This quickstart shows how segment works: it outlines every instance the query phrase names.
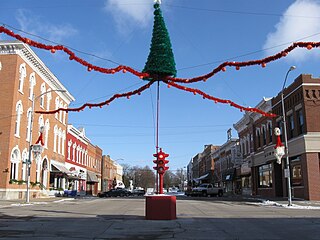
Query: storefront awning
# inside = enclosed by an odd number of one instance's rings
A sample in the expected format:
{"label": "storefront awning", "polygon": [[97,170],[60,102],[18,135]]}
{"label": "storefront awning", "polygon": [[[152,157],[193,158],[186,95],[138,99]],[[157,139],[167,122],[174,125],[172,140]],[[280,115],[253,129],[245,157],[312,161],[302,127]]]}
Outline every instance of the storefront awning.
{"label": "storefront awning", "polygon": [[207,179],[209,175],[209,173],[208,173],[204,175],[203,175],[198,178],[193,179],[193,181],[198,182],[201,180]]}
{"label": "storefront awning", "polygon": [[64,166],[57,164],[53,162],[51,162],[51,172],[61,172],[66,174],[70,174],[70,171]]}
{"label": "storefront awning", "polygon": [[96,174],[96,173],[88,171],[87,172],[87,182],[99,182],[98,179],[97,175]]}

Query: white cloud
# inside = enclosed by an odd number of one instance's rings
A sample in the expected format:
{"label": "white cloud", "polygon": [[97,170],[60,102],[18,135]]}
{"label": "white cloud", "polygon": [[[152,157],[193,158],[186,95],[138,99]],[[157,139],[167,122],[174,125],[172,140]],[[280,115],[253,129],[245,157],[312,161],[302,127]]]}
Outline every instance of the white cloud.
{"label": "white cloud", "polygon": [[73,36],[77,33],[77,30],[74,28],[69,24],[54,25],[49,23],[47,23],[42,19],[39,17],[32,14],[32,12],[25,10],[19,9],[16,14],[16,18],[17,20],[20,25],[21,30],[37,35],[41,35],[42,37],[47,38],[52,41],[60,43],[64,39]]}
{"label": "white cloud", "polygon": [[118,31],[123,34],[126,34],[133,27],[137,26],[141,28],[148,26],[148,24],[153,23],[152,19],[153,13],[153,1],[149,0],[107,0],[105,3],[105,10],[109,13],[111,13],[116,23]]}
{"label": "white cloud", "polygon": [[[290,45],[294,42],[301,41],[320,41],[320,2],[315,0],[296,0],[284,13],[280,20],[275,26],[275,31],[268,34],[266,41],[263,47],[266,51],[266,55],[271,55],[282,50]],[[312,56],[318,56],[320,55],[318,50],[307,51],[305,48],[301,49],[297,48],[289,53],[286,59],[296,62],[298,61],[302,61],[306,58]],[[277,48],[273,48],[281,44],[287,44]]]}

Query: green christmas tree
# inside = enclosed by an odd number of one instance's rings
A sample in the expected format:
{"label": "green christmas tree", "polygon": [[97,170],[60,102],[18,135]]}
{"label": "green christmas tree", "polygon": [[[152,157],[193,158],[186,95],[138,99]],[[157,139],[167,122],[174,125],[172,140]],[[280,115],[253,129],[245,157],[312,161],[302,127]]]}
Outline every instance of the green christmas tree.
{"label": "green christmas tree", "polygon": [[170,40],[169,34],[166,27],[162,14],[159,3],[158,2],[154,4],[155,11],[154,12],[154,20],[153,31],[149,55],[143,71],[149,74],[150,78],[158,80],[166,76],[176,76],[175,62]]}

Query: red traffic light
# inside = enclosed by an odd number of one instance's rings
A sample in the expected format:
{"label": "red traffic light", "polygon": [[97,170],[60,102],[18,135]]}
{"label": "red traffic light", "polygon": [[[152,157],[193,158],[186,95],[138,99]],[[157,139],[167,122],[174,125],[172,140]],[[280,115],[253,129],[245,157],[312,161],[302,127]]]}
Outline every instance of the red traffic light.
{"label": "red traffic light", "polygon": [[162,151],[162,149],[159,149],[161,150],[157,153],[152,155],[157,158],[157,159],[153,161],[153,162],[157,164],[155,167],[152,167],[160,174],[164,174],[165,171],[169,169],[169,167],[165,166],[169,161],[165,159],[170,155]]}

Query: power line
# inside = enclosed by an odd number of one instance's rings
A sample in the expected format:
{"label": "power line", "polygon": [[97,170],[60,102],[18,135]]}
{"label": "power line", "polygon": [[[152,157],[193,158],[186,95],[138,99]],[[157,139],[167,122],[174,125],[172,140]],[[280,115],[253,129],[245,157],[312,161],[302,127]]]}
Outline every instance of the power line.
{"label": "power line", "polygon": [[314,16],[296,15],[291,15],[275,13],[256,12],[240,11],[229,10],[217,9],[209,9],[193,7],[181,6],[177,5],[163,4],[163,5],[171,7],[183,9],[200,11],[213,12],[225,13],[234,14],[248,15],[261,16],[266,16],[279,17],[286,16],[284,17],[300,18],[315,19],[319,19],[320,17],[320,16]]}
{"label": "power line", "polygon": [[[84,126],[91,126],[102,127],[106,127],[125,128],[142,128],[153,129],[154,127],[154,126],[136,125],[122,125],[104,124],[99,124],[83,123],[79,123],[75,122],[77,123],[72,123],[73,125]],[[234,123],[229,123],[231,124],[225,124],[207,125],[180,125],[176,126],[160,127],[160,128],[164,129],[168,129],[185,128],[202,128],[221,127],[227,127],[233,124]]]}

